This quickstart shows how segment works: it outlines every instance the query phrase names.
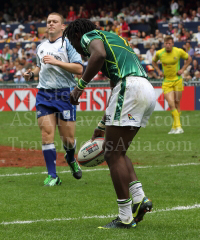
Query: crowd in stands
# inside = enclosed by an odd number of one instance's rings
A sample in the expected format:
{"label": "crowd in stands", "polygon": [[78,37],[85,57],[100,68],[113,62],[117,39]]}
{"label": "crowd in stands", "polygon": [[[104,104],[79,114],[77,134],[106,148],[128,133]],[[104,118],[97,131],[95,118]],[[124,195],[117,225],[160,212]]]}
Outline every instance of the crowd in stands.
{"label": "crowd in stands", "polygon": [[[86,18],[96,23],[97,29],[108,31],[118,35],[127,40],[137,55],[143,65],[144,65],[150,79],[160,79],[151,65],[153,56],[155,55],[157,49],[164,46],[163,45],[165,35],[171,35],[175,42],[184,42],[183,48],[193,59],[192,65],[182,74],[186,81],[198,80],[200,77],[200,69],[199,65],[200,53],[200,1],[185,1],[181,0],[177,1],[172,0],[171,2],[158,0],[159,1],[131,1],[123,2],[115,1],[113,2],[108,0],[102,1],[85,0],[83,4],[78,4],[68,5],[66,1],[48,2],[36,2],[32,5],[27,1],[19,1],[13,4],[12,9],[6,1],[0,11],[0,43],[4,44],[2,49],[0,49],[0,82],[7,81],[24,82],[23,73],[29,68],[34,68],[36,65],[36,45],[40,42],[45,40],[49,37],[47,32],[39,33],[37,28],[36,23],[41,22],[45,22],[49,13],[54,12],[58,12],[64,16],[67,22],[72,21],[78,18]],[[130,24],[139,24],[149,23],[151,27],[148,32],[136,30],[131,31]],[[185,28],[184,24],[191,21],[199,22],[199,25],[195,32]],[[168,22],[168,28],[165,33],[161,33],[156,25],[161,22]],[[146,54],[141,54],[138,45],[142,43],[146,49]],[[105,80],[106,78],[100,71],[94,79],[97,80],[101,79]],[[12,32],[11,24],[18,24],[16,28]],[[25,24],[29,23],[29,30],[25,31]],[[192,49],[191,42],[197,42],[196,46]],[[15,47],[10,48],[10,43],[15,43]],[[178,23],[177,27],[172,26],[174,22]],[[83,58],[86,67],[87,59]],[[23,49],[22,43],[26,43]],[[38,81],[37,77],[34,81]],[[78,79],[80,76],[76,76]]]}

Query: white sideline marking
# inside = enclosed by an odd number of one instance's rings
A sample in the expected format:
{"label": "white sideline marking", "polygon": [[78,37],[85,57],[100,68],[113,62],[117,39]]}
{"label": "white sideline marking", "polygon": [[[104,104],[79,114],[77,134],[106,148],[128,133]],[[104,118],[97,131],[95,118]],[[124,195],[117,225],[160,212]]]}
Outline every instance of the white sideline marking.
{"label": "white sideline marking", "polygon": [[[139,169],[153,168],[166,167],[176,167],[185,166],[196,165],[200,165],[200,163],[182,163],[178,164],[165,165],[149,166],[139,166],[135,165],[134,168]],[[0,174],[0,177],[4,177],[21,176],[35,175],[42,174],[47,174],[47,172],[39,172],[33,173],[35,172],[32,172],[28,173],[22,173],[6,174]],[[91,169],[81,170],[84,172],[102,171],[107,171],[110,169],[106,168],[100,168],[96,169]],[[69,170],[67,171],[62,171],[58,172],[58,174],[67,173],[72,173]]]}
{"label": "white sideline marking", "polygon": [[[33,220],[21,221],[5,222],[1,222],[0,225],[6,225],[23,224],[28,224],[40,222],[47,222],[64,221],[80,220],[83,219],[96,219],[113,218],[117,216],[115,215],[105,215],[107,216],[102,215],[98,216],[99,215],[95,215],[93,216],[85,216],[77,218],[65,218],[43,219]],[[154,213],[170,211],[183,210],[188,210],[196,208],[200,208],[200,204],[194,204],[196,205],[188,206],[180,206],[171,208],[161,209],[159,211],[159,209],[149,213]]]}

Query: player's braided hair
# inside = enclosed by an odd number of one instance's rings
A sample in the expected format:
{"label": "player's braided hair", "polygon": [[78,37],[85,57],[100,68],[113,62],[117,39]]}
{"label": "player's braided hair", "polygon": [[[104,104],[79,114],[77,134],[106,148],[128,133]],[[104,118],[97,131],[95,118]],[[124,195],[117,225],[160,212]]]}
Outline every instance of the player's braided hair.
{"label": "player's braided hair", "polygon": [[66,36],[73,45],[73,41],[76,37],[76,33],[80,34],[82,36],[86,33],[91,31],[95,29],[96,29],[96,25],[91,22],[90,20],[84,19],[77,19],[69,24],[64,31],[62,37],[62,43],[63,43]]}

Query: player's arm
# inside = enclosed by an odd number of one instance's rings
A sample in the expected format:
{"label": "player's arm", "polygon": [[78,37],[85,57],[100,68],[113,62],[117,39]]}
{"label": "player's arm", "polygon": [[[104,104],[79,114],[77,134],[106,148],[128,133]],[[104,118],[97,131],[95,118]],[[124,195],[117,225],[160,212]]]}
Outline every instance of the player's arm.
{"label": "player's arm", "polygon": [[33,80],[35,79],[33,78],[39,76],[40,68],[41,67],[36,66],[36,68],[34,70],[30,69],[29,69],[24,73],[24,77],[26,81]]}
{"label": "player's arm", "polygon": [[89,83],[94,77],[101,69],[104,63],[104,61],[106,57],[106,53],[103,42],[101,40],[95,39],[90,43],[89,48],[89,50],[90,56],[87,67],[82,77],[83,80],[87,83]]}
{"label": "player's arm", "polygon": [[157,53],[156,54],[153,58],[152,61],[152,65],[156,71],[157,71],[159,76],[162,78],[164,77],[164,75],[162,71],[160,70],[158,65],[157,62],[159,59],[159,57]]}
{"label": "player's arm", "polygon": [[58,60],[52,56],[50,55],[46,55],[45,57],[44,55],[43,61],[45,64],[49,64],[60,67],[61,68],[64,70],[73,74],[76,74],[81,75],[83,71],[83,66],[79,63],[69,63],[63,62],[59,60]]}
{"label": "player's arm", "polygon": [[87,85],[99,71],[102,67],[104,63],[104,61],[106,57],[106,53],[103,42],[101,40],[95,39],[90,43],[88,50],[90,54],[90,56],[87,67],[82,77],[83,78],[79,80],[78,86],[74,88],[74,89],[70,94],[70,101],[73,105],[77,105],[79,104],[78,100],[80,96],[81,96],[84,89]]}
{"label": "player's arm", "polygon": [[[185,71],[192,61],[192,59],[190,55],[188,53],[186,56],[186,51],[184,54],[183,52],[183,57],[182,58],[186,60],[186,61],[183,66],[177,73],[179,76],[183,74],[184,70]],[[189,57],[186,59],[184,58]],[[182,51],[184,52],[183,49]]]}
{"label": "player's arm", "polygon": [[[92,138],[92,142],[95,138],[100,137],[104,137],[105,131],[106,125],[105,127],[106,117],[106,112],[105,112],[103,117],[102,118],[102,119],[98,124],[97,128],[95,128]],[[114,88],[114,84],[111,80],[110,83],[111,93],[107,103],[106,108],[108,107],[112,93],[112,89]]]}

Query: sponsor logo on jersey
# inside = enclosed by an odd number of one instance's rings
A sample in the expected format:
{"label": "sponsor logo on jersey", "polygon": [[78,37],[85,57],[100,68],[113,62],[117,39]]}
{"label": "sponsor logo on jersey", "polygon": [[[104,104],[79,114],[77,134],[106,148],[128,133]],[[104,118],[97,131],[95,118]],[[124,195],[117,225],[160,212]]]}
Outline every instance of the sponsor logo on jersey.
{"label": "sponsor logo on jersey", "polygon": [[129,120],[137,121],[131,116],[133,115],[129,114],[128,115]]}
{"label": "sponsor logo on jersey", "polygon": [[64,110],[63,113],[63,118],[66,119],[70,119],[70,110]]}
{"label": "sponsor logo on jersey", "polygon": [[42,114],[41,111],[37,111],[37,116],[38,116]]}
{"label": "sponsor logo on jersey", "polygon": [[111,119],[111,115],[106,115],[106,117],[105,121],[110,121]]}

